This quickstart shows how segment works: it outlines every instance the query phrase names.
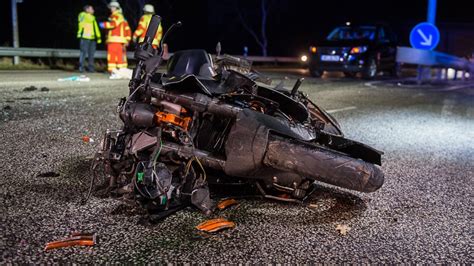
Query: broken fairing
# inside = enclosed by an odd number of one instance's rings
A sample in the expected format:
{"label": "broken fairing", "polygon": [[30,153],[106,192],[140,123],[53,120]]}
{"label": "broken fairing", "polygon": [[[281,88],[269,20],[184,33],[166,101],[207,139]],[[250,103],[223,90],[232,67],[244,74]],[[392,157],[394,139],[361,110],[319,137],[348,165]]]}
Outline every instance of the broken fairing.
{"label": "broken fairing", "polygon": [[[140,44],[135,53],[138,64],[130,84],[130,94],[120,102],[118,107],[119,115],[124,124],[123,129],[116,131],[107,131],[93,165],[94,179],[91,183],[91,192],[98,175],[104,176],[106,181],[98,185],[108,195],[129,197],[138,200],[157,220],[192,204],[208,215],[216,208],[207,184],[231,182],[236,179],[255,185],[265,197],[287,201],[300,201],[309,195],[315,180],[344,188],[364,192],[374,192],[383,185],[384,177],[380,167],[382,153],[361,143],[344,138],[339,125],[333,118],[298,90],[302,80],[298,80],[292,90],[286,89],[281,85],[271,87],[271,81],[252,70],[250,62],[229,56],[218,56],[214,58],[203,50],[189,50],[177,52],[169,60],[167,70],[163,73],[156,72],[163,56],[152,47],[150,37]],[[160,23],[155,15],[151,23]],[[154,36],[154,32],[147,32],[147,36]],[[283,193],[288,196],[279,197]]]}

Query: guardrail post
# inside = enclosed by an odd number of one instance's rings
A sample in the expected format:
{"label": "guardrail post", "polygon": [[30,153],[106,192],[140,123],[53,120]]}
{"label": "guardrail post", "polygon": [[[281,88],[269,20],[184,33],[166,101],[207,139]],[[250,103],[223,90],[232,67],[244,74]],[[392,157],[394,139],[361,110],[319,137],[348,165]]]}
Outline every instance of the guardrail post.
{"label": "guardrail post", "polygon": [[[14,48],[18,48],[19,46],[19,40],[18,25],[17,6],[17,0],[11,0],[12,16],[12,20],[13,40],[13,46]],[[20,61],[20,57],[15,55],[13,61],[14,65],[18,65]]]}
{"label": "guardrail post", "polygon": [[442,80],[442,69],[440,68],[435,69],[437,70],[436,76],[438,80]]}
{"label": "guardrail post", "polygon": [[423,79],[423,67],[420,65],[418,65],[417,70],[417,84],[420,85],[422,83]]}

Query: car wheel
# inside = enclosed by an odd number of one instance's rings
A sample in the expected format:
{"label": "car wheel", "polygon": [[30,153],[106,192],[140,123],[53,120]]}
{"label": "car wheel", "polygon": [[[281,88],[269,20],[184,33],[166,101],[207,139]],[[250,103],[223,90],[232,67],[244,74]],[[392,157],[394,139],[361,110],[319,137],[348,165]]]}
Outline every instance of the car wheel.
{"label": "car wheel", "polygon": [[343,72],[344,76],[348,78],[354,78],[356,75],[356,73],[352,72]]}
{"label": "car wheel", "polygon": [[312,69],[310,67],[309,71],[311,76],[316,78],[320,78],[323,74],[323,71]]}
{"label": "car wheel", "polygon": [[363,73],[364,78],[368,79],[372,79],[375,78],[378,72],[378,68],[376,60],[372,58],[372,59],[369,60],[368,64],[365,69]]}

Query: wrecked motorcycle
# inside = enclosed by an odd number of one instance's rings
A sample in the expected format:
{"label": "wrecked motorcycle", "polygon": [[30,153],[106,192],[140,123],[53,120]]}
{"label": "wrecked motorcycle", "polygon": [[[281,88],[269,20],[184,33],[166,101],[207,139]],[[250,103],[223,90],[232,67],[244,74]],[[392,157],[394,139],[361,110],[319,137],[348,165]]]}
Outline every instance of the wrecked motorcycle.
{"label": "wrecked motorcycle", "polygon": [[[226,55],[213,57],[203,50],[188,50],[176,52],[168,61],[165,73],[157,72],[163,58],[163,52],[153,48],[152,40],[160,21],[159,16],[154,16],[147,32],[144,42],[139,45],[135,53],[138,62],[129,85],[130,92],[128,97],[122,99],[117,109],[124,126],[121,130],[107,130],[92,167],[95,173],[91,186],[91,191],[98,171],[104,173],[104,183],[101,187],[110,195],[128,195],[161,218],[187,206],[193,205],[208,215],[216,208],[209,190],[209,183],[220,184],[242,182],[253,184],[264,197],[287,201],[301,201],[311,192],[314,182],[319,181],[343,188],[364,192],[374,192],[383,185],[384,175],[380,168],[382,153],[364,144],[344,138],[339,125],[334,118],[298,91],[303,79],[298,80],[292,89],[285,89],[282,84],[272,86],[271,81],[253,70],[249,61]],[[165,34],[164,39],[172,29],[181,24],[177,23]]]}

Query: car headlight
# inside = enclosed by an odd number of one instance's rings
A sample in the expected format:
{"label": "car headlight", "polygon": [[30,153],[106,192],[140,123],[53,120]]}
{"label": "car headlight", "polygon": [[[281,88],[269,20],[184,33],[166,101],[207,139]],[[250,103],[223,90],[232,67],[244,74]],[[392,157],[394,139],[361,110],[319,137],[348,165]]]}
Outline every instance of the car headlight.
{"label": "car headlight", "polygon": [[353,47],[350,52],[352,54],[358,54],[363,53],[367,51],[367,46],[361,46],[357,47]]}
{"label": "car headlight", "polygon": [[300,59],[301,59],[302,62],[307,62],[308,58],[307,55],[302,55]]}

